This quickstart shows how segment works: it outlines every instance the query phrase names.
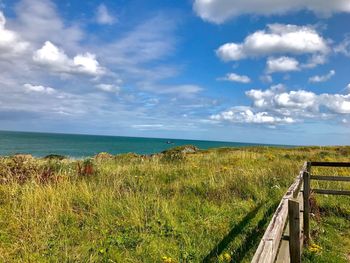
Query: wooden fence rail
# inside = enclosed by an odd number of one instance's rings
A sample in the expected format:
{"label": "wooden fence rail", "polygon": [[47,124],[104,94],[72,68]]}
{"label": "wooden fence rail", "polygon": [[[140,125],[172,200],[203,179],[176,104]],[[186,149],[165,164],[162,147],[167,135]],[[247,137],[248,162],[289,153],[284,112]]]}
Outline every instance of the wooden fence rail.
{"label": "wooden fence rail", "polygon": [[350,163],[338,162],[305,162],[298,176],[282,198],[262,238],[251,262],[256,263],[288,262],[297,263],[301,263],[301,258],[303,245],[308,245],[310,238],[310,193],[321,194],[350,195],[350,191],[322,189],[311,189],[311,180],[334,181],[350,182],[350,177],[340,176],[333,176],[311,175],[311,166],[332,167],[350,167]]}

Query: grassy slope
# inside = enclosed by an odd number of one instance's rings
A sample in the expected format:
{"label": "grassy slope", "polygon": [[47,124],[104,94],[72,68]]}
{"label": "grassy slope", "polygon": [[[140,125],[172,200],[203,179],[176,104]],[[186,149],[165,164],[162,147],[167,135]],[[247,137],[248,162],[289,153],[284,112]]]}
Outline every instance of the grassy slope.
{"label": "grassy slope", "polygon": [[[276,204],[297,174],[304,160],[349,161],[350,148],[313,148],[283,149],[260,147],[247,148],[217,149],[193,154],[146,157],[131,155],[122,155],[110,158],[96,158],[88,162],[65,160],[42,160],[18,157],[0,159],[0,262],[199,262],[211,252],[220,252],[219,261],[228,261],[230,254],[234,261],[249,262]],[[348,197],[340,199],[323,197],[316,200],[320,203],[322,217],[313,226],[316,243],[322,246],[322,252],[307,252],[304,259],[312,262],[346,262],[346,254],[350,252],[349,227],[350,203]],[[349,186],[343,183],[337,188]]]}

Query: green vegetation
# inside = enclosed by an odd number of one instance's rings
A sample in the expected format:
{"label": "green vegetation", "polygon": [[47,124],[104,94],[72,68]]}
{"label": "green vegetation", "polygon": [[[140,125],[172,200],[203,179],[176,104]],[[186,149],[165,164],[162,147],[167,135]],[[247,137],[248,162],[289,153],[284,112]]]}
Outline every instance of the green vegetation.
{"label": "green vegetation", "polygon": [[[194,148],[180,148],[152,156],[143,156],[132,154],[112,156],[106,153],[99,154],[95,158],[84,160],[73,160],[52,156],[42,159],[36,159],[29,156],[0,157],[0,262],[199,262],[205,259],[220,262],[249,262],[277,204],[298,173],[305,160],[349,161],[350,147],[306,147],[287,149],[264,147],[243,148],[223,148],[201,151]],[[313,242],[317,245],[309,248],[304,257],[308,262],[346,262],[350,248],[350,203],[348,197],[323,197],[315,199],[312,224]],[[335,183],[335,189],[349,189],[349,183]],[[346,169],[330,170],[328,174],[346,174]],[[322,187],[328,187],[330,183],[323,183]]]}

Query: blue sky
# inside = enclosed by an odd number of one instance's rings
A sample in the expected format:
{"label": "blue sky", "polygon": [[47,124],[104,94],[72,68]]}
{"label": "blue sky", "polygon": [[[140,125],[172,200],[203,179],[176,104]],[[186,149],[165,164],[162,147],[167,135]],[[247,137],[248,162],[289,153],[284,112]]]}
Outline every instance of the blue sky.
{"label": "blue sky", "polygon": [[7,130],[54,132],[218,140],[286,144],[350,144],[350,66],[350,33],[347,28],[350,23],[350,0],[291,1],[255,0],[185,0],[181,1],[165,0],[76,1],[24,0],[0,0],[0,129]]}

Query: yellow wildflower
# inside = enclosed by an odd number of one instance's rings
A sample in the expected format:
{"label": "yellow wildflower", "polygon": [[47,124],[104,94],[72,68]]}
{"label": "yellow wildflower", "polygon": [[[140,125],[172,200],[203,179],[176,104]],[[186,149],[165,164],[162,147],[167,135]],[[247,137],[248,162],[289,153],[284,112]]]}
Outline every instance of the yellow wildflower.
{"label": "yellow wildflower", "polygon": [[224,253],[218,256],[218,261],[221,262],[231,262],[232,258],[230,254],[228,253]]}
{"label": "yellow wildflower", "polygon": [[309,249],[310,252],[317,253],[321,251],[322,251],[322,247],[316,244],[311,244],[308,249]]}
{"label": "yellow wildflower", "polygon": [[175,263],[175,262],[171,257],[163,256],[162,259],[163,263]]}
{"label": "yellow wildflower", "polygon": [[231,255],[228,253],[224,253],[224,255],[223,256],[226,261],[229,262],[232,260]]}

